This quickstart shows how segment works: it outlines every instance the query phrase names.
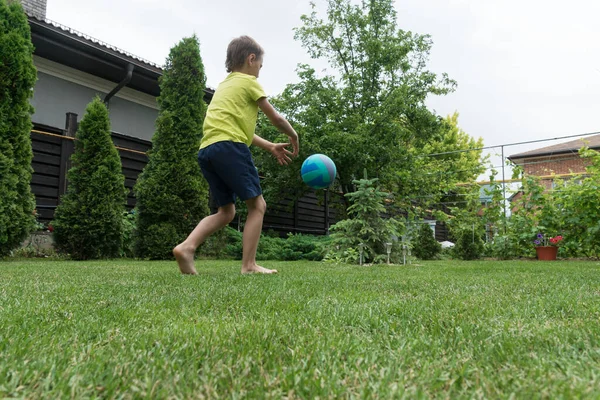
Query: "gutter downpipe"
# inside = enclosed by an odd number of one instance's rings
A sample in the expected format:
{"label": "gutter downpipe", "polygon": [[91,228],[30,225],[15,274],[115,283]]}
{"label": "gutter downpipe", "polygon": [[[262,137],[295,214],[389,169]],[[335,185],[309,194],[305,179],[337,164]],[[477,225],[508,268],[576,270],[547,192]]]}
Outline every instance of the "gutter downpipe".
{"label": "gutter downpipe", "polygon": [[126,75],[122,81],[104,98],[104,102],[107,106],[108,107],[110,99],[125,86],[131,81],[132,76],[134,68],[134,65],[130,63],[131,64],[127,64]]}

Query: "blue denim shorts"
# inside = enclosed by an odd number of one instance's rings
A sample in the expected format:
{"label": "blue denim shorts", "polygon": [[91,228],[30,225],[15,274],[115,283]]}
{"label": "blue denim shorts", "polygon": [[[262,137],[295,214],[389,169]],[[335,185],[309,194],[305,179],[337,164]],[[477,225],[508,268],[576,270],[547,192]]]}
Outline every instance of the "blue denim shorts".
{"label": "blue denim shorts", "polygon": [[212,197],[218,208],[235,202],[237,196],[243,201],[262,195],[258,173],[253,162],[249,148],[246,144],[227,141],[222,141],[210,145],[200,150],[198,154],[198,161],[202,172],[209,185]]}

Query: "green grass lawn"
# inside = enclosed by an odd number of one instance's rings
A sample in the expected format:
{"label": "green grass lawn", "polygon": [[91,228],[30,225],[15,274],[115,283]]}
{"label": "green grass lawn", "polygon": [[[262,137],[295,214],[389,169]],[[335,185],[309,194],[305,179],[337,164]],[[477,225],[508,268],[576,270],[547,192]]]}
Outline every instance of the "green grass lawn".
{"label": "green grass lawn", "polygon": [[0,262],[0,397],[47,398],[142,398],[243,398],[405,398],[426,397],[453,398],[570,398],[577,397],[600,398],[600,262],[431,262],[416,266],[345,266],[308,262],[263,262],[264,266],[278,268],[278,276],[240,276],[238,261],[197,261],[199,277],[180,276],[174,262],[104,261],[77,262],[24,260]]}

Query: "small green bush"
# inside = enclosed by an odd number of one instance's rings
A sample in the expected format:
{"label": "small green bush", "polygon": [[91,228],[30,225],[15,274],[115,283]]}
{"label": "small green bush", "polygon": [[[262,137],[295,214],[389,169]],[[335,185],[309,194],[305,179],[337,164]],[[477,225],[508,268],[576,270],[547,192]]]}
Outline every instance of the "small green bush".
{"label": "small green bush", "polygon": [[484,251],[484,245],[483,241],[479,235],[475,234],[474,236],[471,230],[462,230],[456,234],[457,237],[455,245],[452,250],[453,257],[462,260],[475,260],[480,258]]}
{"label": "small green bush", "polygon": [[510,235],[498,235],[493,238],[493,241],[485,244],[484,249],[487,255],[494,257],[501,260],[506,260],[520,257],[519,255],[518,249],[515,242]]}
{"label": "small green bush", "polygon": [[353,180],[357,187],[355,192],[346,194],[352,204],[348,209],[349,218],[338,222],[331,227],[332,235],[331,245],[329,249],[328,259],[339,260],[337,259],[348,260],[355,250],[357,251],[360,243],[364,244],[364,262],[372,262],[378,259],[378,255],[386,255],[385,245],[393,236],[398,237],[403,225],[392,218],[384,219],[382,215],[386,212],[384,204],[389,194],[380,190],[377,185],[378,179],[367,179],[365,171],[365,178],[360,180]]}
{"label": "small green bush", "polygon": [[123,213],[123,245],[121,253],[121,257],[132,258],[134,257],[134,234],[136,226],[136,221],[135,210],[131,210],[131,211]]}
{"label": "small green bush", "polygon": [[273,237],[262,235],[259,242],[256,256],[257,260],[281,260],[284,247],[284,243],[285,239],[277,237]]}
{"label": "small green bush", "polygon": [[413,254],[418,258],[422,260],[430,260],[434,259],[438,256],[441,251],[441,244],[436,241],[432,232],[432,230],[428,224],[422,223],[419,228],[416,239],[416,243],[414,243]]}
{"label": "small green bush", "polygon": [[242,233],[228,226],[212,234],[199,248],[197,254],[201,257],[218,259],[223,258],[228,258],[241,259],[241,255]]}
{"label": "small green bush", "polygon": [[284,241],[284,243],[280,259],[289,261],[302,260],[321,261],[324,257],[325,250],[327,245],[331,239],[329,236],[316,236],[290,233]]}
{"label": "small green bush", "polygon": [[[319,261],[323,260],[326,247],[330,240],[329,236],[317,236],[298,234],[288,234],[288,238],[282,238],[272,232],[264,232],[261,236],[258,246],[256,256],[257,260],[272,260],[285,261],[306,260]],[[200,247],[199,252],[200,256],[211,258],[225,258],[242,259],[243,251],[242,240],[243,234],[232,228],[226,227],[213,235]]]}

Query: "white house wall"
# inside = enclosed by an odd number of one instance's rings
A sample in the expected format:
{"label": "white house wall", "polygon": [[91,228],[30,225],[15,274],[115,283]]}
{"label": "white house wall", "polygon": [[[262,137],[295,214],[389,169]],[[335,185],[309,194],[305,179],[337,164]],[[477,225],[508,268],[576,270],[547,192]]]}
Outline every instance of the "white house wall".
{"label": "white house wall", "polygon": [[[97,94],[102,98],[114,88],[117,84],[35,56],[34,61],[38,70],[38,78],[34,90],[34,96],[31,102],[36,111],[32,117],[32,122],[64,129],[66,112],[72,112],[78,114],[80,120],[83,116],[87,105]],[[147,140],[151,140],[155,129],[155,122],[158,115],[158,107],[154,97],[128,88],[124,88],[110,100],[110,115],[112,131]]]}

